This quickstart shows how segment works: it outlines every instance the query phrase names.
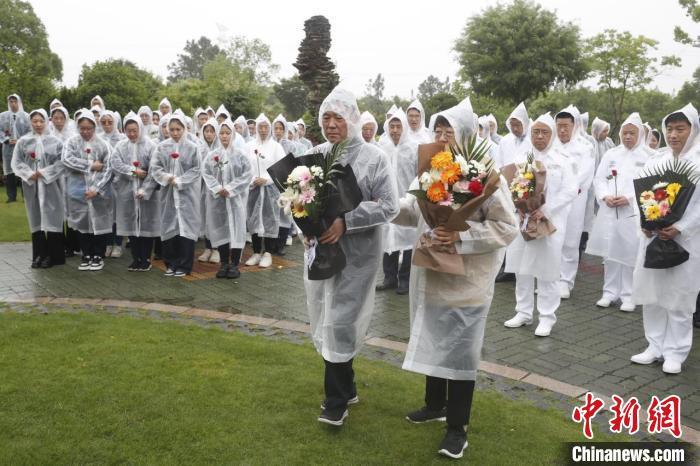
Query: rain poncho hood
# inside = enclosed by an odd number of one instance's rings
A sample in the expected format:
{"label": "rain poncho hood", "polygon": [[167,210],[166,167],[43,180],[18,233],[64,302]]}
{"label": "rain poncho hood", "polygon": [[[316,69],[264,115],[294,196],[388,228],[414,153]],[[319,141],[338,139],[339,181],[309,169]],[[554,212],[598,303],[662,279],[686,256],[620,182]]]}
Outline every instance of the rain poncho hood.
{"label": "rain poncho hood", "polygon": [[[325,98],[320,107],[318,124],[320,128],[323,128],[322,120],[325,113],[330,112],[343,116],[347,124],[348,132],[347,139],[353,139],[361,136],[360,113],[355,96],[349,91],[340,87],[339,85]],[[327,138],[324,131],[324,138]]]}
{"label": "rain poncho hood", "polygon": [[516,119],[522,123],[523,129],[523,136],[527,135],[529,130],[530,120],[528,115],[527,110],[523,102],[521,102],[510,114],[506,121],[506,126],[511,133],[512,133],[510,121],[512,119]]}
{"label": "rain poncho hood", "polygon": [[668,144],[668,140],[666,132],[666,121],[669,116],[674,113],[683,113],[691,125],[691,132],[686,142],[684,147],[679,154],[680,157],[686,154],[695,146],[700,143],[700,123],[698,119],[698,110],[690,103],[684,107],[674,112],[672,112],[663,119],[662,124],[662,128],[664,139]]}
{"label": "rain poncho hood", "polygon": [[476,123],[474,119],[474,114],[469,97],[468,97],[457,105],[446,110],[439,112],[435,115],[436,118],[431,120],[433,125],[429,130],[434,131],[435,120],[438,116],[441,116],[445,118],[453,129],[455,133],[455,141],[461,144],[462,140],[470,137],[475,131],[475,127]]}
{"label": "rain poncho hood", "polygon": [[375,118],[370,112],[366,111],[361,114],[360,126],[361,128],[366,124],[370,123],[373,124],[374,128],[372,136],[372,138],[370,139],[374,140],[376,136],[378,129],[378,124]]}

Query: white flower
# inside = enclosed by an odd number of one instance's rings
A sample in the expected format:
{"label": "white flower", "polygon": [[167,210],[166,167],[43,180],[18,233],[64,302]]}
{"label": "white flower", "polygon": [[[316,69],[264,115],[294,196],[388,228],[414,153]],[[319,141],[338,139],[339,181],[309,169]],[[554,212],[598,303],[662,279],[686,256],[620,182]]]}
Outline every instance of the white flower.
{"label": "white flower", "polygon": [[314,177],[321,178],[323,177],[323,169],[320,167],[315,165],[310,168],[311,172]]}
{"label": "white flower", "polygon": [[665,182],[661,182],[656,184],[652,187],[652,191],[654,191],[658,189],[665,188],[670,183]]}

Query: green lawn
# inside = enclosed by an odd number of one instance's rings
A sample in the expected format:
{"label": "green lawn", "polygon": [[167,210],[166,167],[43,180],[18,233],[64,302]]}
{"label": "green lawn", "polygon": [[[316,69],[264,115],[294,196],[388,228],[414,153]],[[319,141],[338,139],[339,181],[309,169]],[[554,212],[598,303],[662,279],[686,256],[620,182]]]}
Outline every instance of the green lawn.
{"label": "green lawn", "polygon": [[6,197],[3,192],[0,196],[0,221],[2,224],[2,228],[0,228],[0,242],[7,242],[30,241],[31,237],[27,220],[25,207],[22,196],[18,194],[18,201],[10,204],[5,203]]}
{"label": "green lawn", "polygon": [[[381,362],[358,359],[356,366],[360,404],[353,406],[345,426],[339,430],[316,422],[322,395],[322,362],[310,346],[175,322],[91,313],[32,313],[0,312],[0,464],[318,464],[428,464],[446,461],[435,454],[445,429],[441,424],[413,425],[402,419],[406,410],[421,406],[423,378]],[[470,444],[465,456],[468,463],[483,465],[536,465],[562,463],[560,442],[582,440],[581,429],[560,412],[544,411],[489,391],[476,393],[469,438]]]}

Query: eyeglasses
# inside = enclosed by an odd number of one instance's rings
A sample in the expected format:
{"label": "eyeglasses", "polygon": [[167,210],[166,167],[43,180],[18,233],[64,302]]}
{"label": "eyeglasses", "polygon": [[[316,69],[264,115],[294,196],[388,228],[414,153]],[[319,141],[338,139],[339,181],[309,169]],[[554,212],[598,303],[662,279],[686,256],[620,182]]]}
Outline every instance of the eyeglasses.
{"label": "eyeglasses", "polygon": [[453,138],[455,134],[453,130],[441,131],[443,130],[436,130],[435,129],[434,134],[436,138],[440,139],[444,137],[448,138]]}

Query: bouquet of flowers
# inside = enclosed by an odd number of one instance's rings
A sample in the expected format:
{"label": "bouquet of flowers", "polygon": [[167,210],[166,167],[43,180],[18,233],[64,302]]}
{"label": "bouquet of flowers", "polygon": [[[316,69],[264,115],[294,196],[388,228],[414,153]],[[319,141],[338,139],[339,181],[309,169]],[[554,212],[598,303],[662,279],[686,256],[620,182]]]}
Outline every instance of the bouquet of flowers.
{"label": "bouquet of flowers", "polygon": [[524,239],[528,241],[553,234],[557,230],[545,217],[535,221],[531,220],[531,213],[539,209],[545,202],[544,190],[546,177],[546,170],[542,162],[534,160],[534,154],[530,152],[525,163],[515,165],[511,171],[513,175],[510,184],[510,192],[521,219],[521,233]]}
{"label": "bouquet of flowers", "polygon": [[[697,172],[697,168],[693,163],[680,159],[675,159],[643,171],[640,178],[634,180],[635,191],[640,213],[641,227],[653,233],[657,231],[670,226],[682,219],[695,190],[695,186],[700,178]],[[644,268],[663,269],[674,267],[683,263],[689,259],[689,253],[674,240],[662,240],[657,236],[647,245],[645,257]]]}
{"label": "bouquet of flowers", "polygon": [[459,232],[468,230],[469,226],[466,222],[499,187],[500,179],[498,172],[493,169],[493,163],[487,155],[490,145],[485,139],[478,144],[475,136],[447,148],[441,143],[419,145],[417,170],[419,185],[419,189],[408,191],[415,196],[423,218],[431,230],[420,235],[412,261],[415,265],[442,272],[460,275],[466,275],[463,262],[454,245],[447,246],[433,243],[433,230],[440,226]]}
{"label": "bouquet of flowers", "polygon": [[342,165],[339,160],[345,149],[346,143],[340,143],[332,146],[328,154],[314,153],[299,157],[289,154],[284,158],[268,168],[268,172],[281,193],[278,203],[287,213],[291,213],[296,224],[306,237],[311,238],[310,247],[306,256],[309,280],[324,280],[330,278],[342,270],[347,262],[340,243],[330,244],[319,244],[318,239],[331,225],[336,219],[355,209],[363,199],[353,171],[349,165]]}

